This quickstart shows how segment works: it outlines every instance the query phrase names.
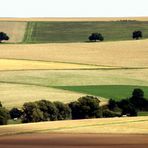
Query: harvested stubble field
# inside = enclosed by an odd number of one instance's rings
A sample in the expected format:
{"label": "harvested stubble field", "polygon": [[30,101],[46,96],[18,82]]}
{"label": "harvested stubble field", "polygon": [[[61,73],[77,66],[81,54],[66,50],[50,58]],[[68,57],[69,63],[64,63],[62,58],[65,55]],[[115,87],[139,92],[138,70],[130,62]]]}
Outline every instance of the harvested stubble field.
{"label": "harvested stubble field", "polygon": [[99,65],[118,67],[128,67],[126,68],[132,67],[147,68],[148,66],[148,49],[147,51],[148,44],[148,40],[139,40],[137,41],[121,41],[117,42],[95,43],[66,43],[38,44],[33,44],[25,45],[27,44],[13,45],[0,45],[0,58],[5,59],[3,58],[26,59],[36,60],[51,61],[65,62],[74,63],[89,64],[96,65],[101,66]]}
{"label": "harvested stubble field", "polygon": [[0,71],[5,71],[26,70],[51,70],[55,69],[58,70],[77,69],[104,69],[102,68],[106,69],[113,68],[113,69],[117,67],[114,67],[101,66],[93,65],[78,64],[66,63],[55,62],[41,61],[34,61],[24,60],[8,59],[0,59]]}
{"label": "harvested stubble field", "polygon": [[10,40],[6,41],[7,42],[15,43],[22,42],[24,37],[25,31],[26,33],[27,22],[23,22],[11,21],[7,20],[9,21],[0,21],[0,32],[4,32],[7,33],[8,37],[9,35]]}
{"label": "harvested stubble field", "polygon": [[8,135],[20,134],[35,133],[97,133],[116,134],[147,134],[148,132],[148,117],[125,117],[123,118],[109,118],[93,119],[77,120],[59,121],[43,122],[37,123],[23,124],[13,125],[1,126],[0,129],[0,134],[1,136]]}
{"label": "harvested stubble field", "polygon": [[1,98],[0,100],[4,106],[8,108],[9,109],[14,108],[12,107],[17,107],[21,108],[24,103],[26,102],[35,101],[43,99],[46,99],[52,101],[58,101],[60,100],[61,102],[68,103],[77,99],[82,96],[87,95],[82,93],[77,93],[69,91],[66,91],[58,89],[46,87],[35,85],[16,84],[10,83],[0,83],[0,94]]}

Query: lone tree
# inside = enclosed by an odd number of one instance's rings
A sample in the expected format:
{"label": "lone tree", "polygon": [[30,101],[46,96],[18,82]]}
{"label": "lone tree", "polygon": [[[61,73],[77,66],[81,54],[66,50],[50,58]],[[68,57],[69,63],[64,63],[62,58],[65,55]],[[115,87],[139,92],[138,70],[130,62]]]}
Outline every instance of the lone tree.
{"label": "lone tree", "polygon": [[138,39],[143,37],[142,32],[143,31],[134,31],[133,33],[133,37],[132,35],[133,39],[139,40]]}
{"label": "lone tree", "polygon": [[9,40],[9,36],[5,33],[4,32],[0,32],[0,43],[4,40]]}
{"label": "lone tree", "polygon": [[143,90],[139,88],[135,88],[137,89],[134,89],[132,93],[132,98],[131,96],[130,101],[134,106],[136,108],[139,110],[145,110],[147,107],[147,101],[148,103],[147,99],[145,99]]}
{"label": "lone tree", "polygon": [[104,40],[104,38],[101,33],[93,33],[87,38],[91,41],[95,41],[96,43],[97,40],[102,41]]}

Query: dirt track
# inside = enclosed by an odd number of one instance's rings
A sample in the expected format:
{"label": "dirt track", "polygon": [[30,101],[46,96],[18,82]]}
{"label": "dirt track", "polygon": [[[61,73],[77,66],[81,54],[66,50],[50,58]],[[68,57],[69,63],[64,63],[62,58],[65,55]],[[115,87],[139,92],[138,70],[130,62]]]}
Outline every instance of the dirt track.
{"label": "dirt track", "polygon": [[98,148],[147,148],[148,146],[148,135],[115,135],[109,134],[111,135],[97,134],[33,134],[31,135],[22,135],[12,136],[0,137],[0,148],[48,148],[81,148],[93,148],[91,147]]}

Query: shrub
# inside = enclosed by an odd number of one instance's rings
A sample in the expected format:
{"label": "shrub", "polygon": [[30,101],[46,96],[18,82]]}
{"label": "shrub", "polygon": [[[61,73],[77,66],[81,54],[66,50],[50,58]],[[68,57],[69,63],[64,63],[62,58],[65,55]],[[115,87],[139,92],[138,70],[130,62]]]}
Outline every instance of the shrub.
{"label": "shrub", "polygon": [[104,110],[103,109],[102,116],[106,118],[109,117],[118,117],[122,116],[118,113],[112,111],[108,109]]}

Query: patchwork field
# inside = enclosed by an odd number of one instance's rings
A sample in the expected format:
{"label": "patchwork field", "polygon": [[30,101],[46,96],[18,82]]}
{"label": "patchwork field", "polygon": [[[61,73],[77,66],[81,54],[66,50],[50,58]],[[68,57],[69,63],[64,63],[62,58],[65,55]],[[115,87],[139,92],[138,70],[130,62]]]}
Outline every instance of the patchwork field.
{"label": "patchwork field", "polygon": [[39,99],[60,100],[66,102],[77,99],[83,95],[95,95],[101,98],[104,102],[106,98],[121,99],[131,96],[131,91],[135,88],[140,88],[144,89],[146,98],[148,95],[148,49],[147,51],[148,44],[147,40],[140,40],[138,41],[123,41],[117,42],[95,43],[63,43],[41,44],[4,44],[0,45],[0,85],[2,92],[0,90],[1,100],[8,108],[14,105],[19,106],[25,102]]}
{"label": "patchwork field", "polygon": [[148,117],[134,117],[128,118],[130,117],[127,117],[123,118],[117,118],[97,119],[77,120],[59,121],[45,122],[26,124],[13,125],[1,126],[0,129],[0,134],[1,136],[8,135],[34,133],[95,133],[120,134],[147,134],[148,132]]}
{"label": "patchwork field", "polygon": [[97,21],[87,22],[82,21],[78,22],[74,21],[69,22],[65,21],[55,22],[50,21],[46,22],[35,21],[33,22],[29,22],[27,28],[24,40],[25,43],[63,43],[80,42],[87,42],[88,40],[89,35],[94,32],[99,32],[104,35],[105,41],[115,41],[128,40],[132,40],[132,32],[136,30],[140,30],[144,33],[143,38],[148,38],[148,21]]}
{"label": "patchwork field", "polygon": [[0,21],[0,32],[4,32],[7,33],[7,34],[9,37],[11,39],[5,42],[17,43],[22,42],[24,37],[25,31],[26,33],[27,22],[19,22],[13,21],[15,22],[11,21]]}

